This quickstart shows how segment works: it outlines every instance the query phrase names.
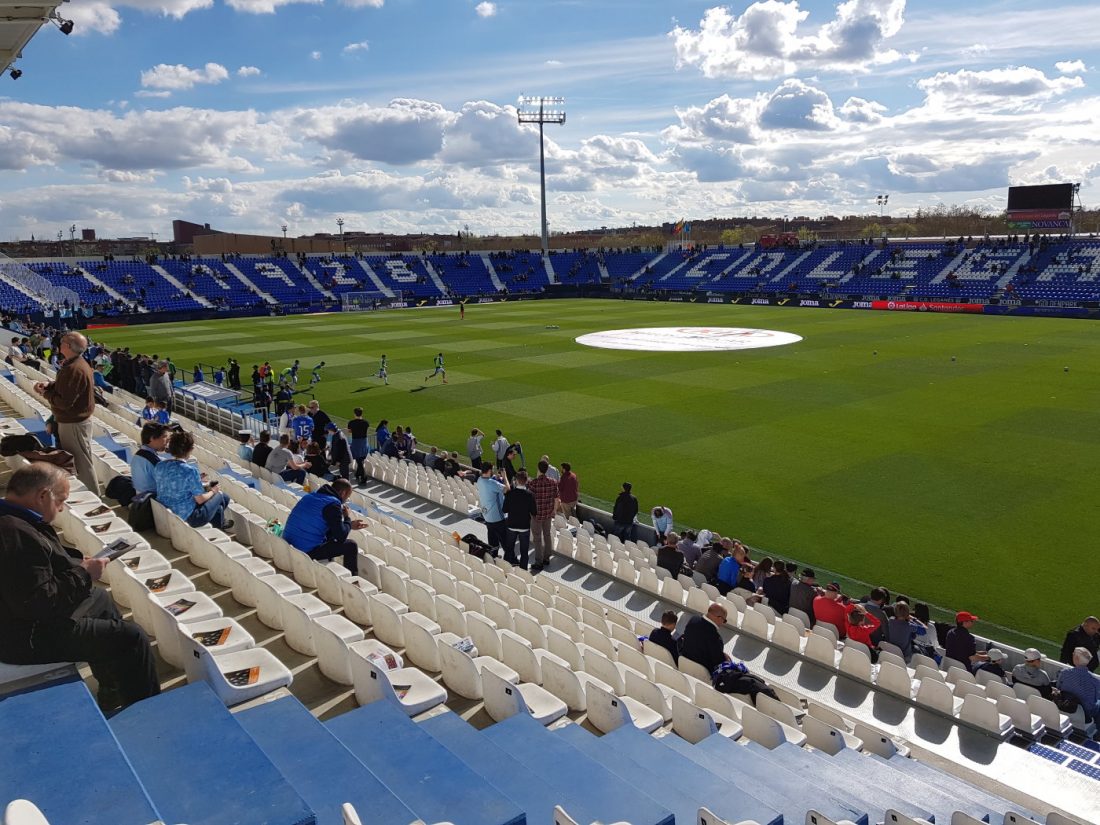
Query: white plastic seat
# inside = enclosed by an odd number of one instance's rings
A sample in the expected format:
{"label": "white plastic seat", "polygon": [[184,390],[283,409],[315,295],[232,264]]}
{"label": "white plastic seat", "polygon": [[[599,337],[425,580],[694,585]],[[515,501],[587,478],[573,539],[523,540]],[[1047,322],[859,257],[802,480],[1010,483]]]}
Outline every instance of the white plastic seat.
{"label": "white plastic seat", "polygon": [[[432,633],[430,628],[417,621],[410,619],[410,614],[405,614],[400,617],[403,628],[405,647],[405,656],[414,665],[424,670],[434,673],[441,672],[441,667],[437,639],[438,633]],[[459,638],[453,634],[446,634],[451,644]]]}
{"label": "white plastic seat", "polygon": [[1060,738],[1066,738],[1073,730],[1073,725],[1068,715],[1061,712],[1053,702],[1036,693],[1027,697],[1025,701],[1030,712],[1036,715],[1043,722],[1048,733]]}
{"label": "white plastic seat", "polygon": [[668,649],[661,645],[653,643],[646,639],[642,644],[642,648],[645,655],[654,659],[670,667],[677,667],[676,663]]}
{"label": "white plastic seat", "polygon": [[960,698],[964,698],[969,695],[974,695],[983,698],[988,698],[984,687],[975,682],[961,680],[954,685],[953,694]]}
{"label": "white plastic seat", "polygon": [[584,683],[588,721],[602,733],[607,733],[624,725],[632,724],[648,734],[662,725],[661,714],[628,697],[619,697],[597,678]]}
{"label": "white plastic seat", "polygon": [[814,625],[816,630],[806,637],[803,653],[810,660],[831,669],[837,669],[838,658],[835,641],[830,637],[816,632],[818,626]]}
{"label": "white plastic seat", "polygon": [[693,744],[701,741],[711,735],[719,734],[735,740],[741,735],[741,724],[723,717],[721,725],[710,710],[698,707],[677,693],[672,698],[672,723],[674,732],[682,738]]}
{"label": "white plastic seat", "polygon": [[[533,617],[541,624],[545,626],[550,626],[551,622],[548,606],[537,596],[532,594],[525,594],[521,596],[521,609],[526,613]],[[552,597],[542,594],[545,599],[552,602]]]}
{"label": "white plastic seat", "polygon": [[967,669],[961,667],[953,666],[949,668],[942,668],[946,673],[946,680],[948,684],[955,685],[962,681],[969,682],[974,684],[978,683],[976,677]]}
{"label": "white plastic seat", "polygon": [[[571,711],[583,712],[588,708],[585,696],[585,685],[590,681],[600,682],[595,677],[583,671],[575,671],[562,658],[555,656],[550,656],[541,660],[543,687],[564,702]],[[610,692],[609,686],[599,683],[603,688]]]}
{"label": "white plastic seat", "polygon": [[[639,702],[655,712],[661,715],[663,722],[672,721],[672,706],[669,696],[683,695],[672,691],[666,692],[656,683],[632,668],[624,668],[624,675],[625,695]],[[683,696],[684,700],[690,701],[689,697]]]}
{"label": "white plastic seat", "polygon": [[434,620],[437,618],[436,599],[435,590],[427,583],[411,578],[405,581],[406,591],[406,602],[410,610],[426,616]]}
{"label": "white plastic seat", "polygon": [[620,664],[637,671],[648,678],[653,678],[655,669],[659,663],[654,658],[647,656],[639,650],[636,645],[619,644],[615,646],[614,655],[609,657]]}
{"label": "white plastic seat", "polygon": [[772,644],[796,654],[801,653],[804,635],[795,624],[785,621],[779,621],[772,628]]}
{"label": "white plastic seat", "polygon": [[677,664],[678,669],[684,673],[708,684],[712,682],[711,675],[705,667],[685,656],[681,655],[678,659]]}
{"label": "white plastic seat", "polygon": [[400,616],[408,611],[407,606],[399,602],[388,594],[380,592],[370,597],[372,625],[373,635],[384,643],[399,649],[405,646],[404,635]]}
{"label": "white plastic seat", "polygon": [[180,571],[175,569],[155,573],[140,579],[134,576],[125,568],[119,568],[125,571],[124,575],[116,576],[116,582],[113,590],[119,602],[131,608],[135,621],[144,627],[152,625],[152,607],[146,598],[147,593],[163,596],[178,596],[196,591],[195,584]]}
{"label": "white plastic seat", "polygon": [[1040,738],[1043,734],[1046,727],[1042,719],[1032,713],[1029,709],[1026,702],[1014,696],[1001,695],[995,700],[998,712],[1008,717],[1017,732],[1033,740]]}
{"label": "white plastic seat", "polygon": [[436,620],[444,631],[450,632],[462,637],[468,635],[465,608],[455,599],[439,592],[437,587],[436,604]]}
{"label": "white plastic seat", "polygon": [[[542,648],[548,647],[546,627],[540,623],[532,616],[522,611],[515,611],[512,616],[514,632],[526,639],[532,646]],[[575,642],[584,641],[579,632],[577,637],[567,634]],[[565,631],[552,624],[551,626],[565,634]],[[559,611],[550,611],[554,613]]]}
{"label": "white plastic seat", "polygon": [[318,596],[327,603],[334,606],[343,606],[343,595],[342,580],[351,578],[353,574],[339,563],[331,561],[319,564],[315,572]]}
{"label": "white plastic seat", "polygon": [[467,613],[466,620],[467,634],[481,655],[487,656],[498,660],[503,661],[503,655],[500,636],[495,622],[491,619],[478,613]]}
{"label": "white plastic seat", "polygon": [[[332,616],[331,609],[323,602],[310,594],[298,594],[285,599],[281,611],[284,627],[284,639],[291,648],[307,656],[315,656],[317,652],[314,639],[314,621]],[[348,629],[349,643],[363,638],[362,630],[342,616],[337,616],[341,623],[341,629]]]}
{"label": "white plastic seat", "polygon": [[371,622],[369,598],[378,592],[377,588],[368,581],[357,576],[351,576],[346,578],[341,578],[339,582],[344,615],[352,621],[363,627],[371,627]]}
{"label": "white plastic seat", "polygon": [[255,607],[258,601],[258,589],[255,583],[257,579],[275,574],[275,568],[261,559],[251,555],[244,558],[236,559],[225,558],[230,568],[230,586],[235,600],[246,606]]}
{"label": "white plastic seat", "polygon": [[447,690],[416,668],[381,669],[373,660],[356,655],[351,657],[354,687],[357,700],[362,706],[381,699],[399,707],[409,716],[415,716],[441,704],[447,700]]}
{"label": "white plastic seat", "polygon": [[865,652],[866,646],[863,650],[853,647],[845,647],[841,652],[839,667],[840,672],[850,677],[855,678],[867,683],[872,683],[872,664],[869,654]]}
{"label": "white plastic seat", "polygon": [[517,714],[528,713],[537,721],[544,725],[548,725],[565,715],[569,711],[566,703],[538,685],[525,683],[515,684],[502,678],[490,670],[483,670],[482,677],[485,711],[497,722]]}
{"label": "white plastic seat", "polygon": [[184,665],[184,657],[180,645],[178,625],[185,622],[193,623],[222,617],[221,608],[205,594],[197,592],[179,596],[164,597],[149,593],[146,597],[152,604],[151,614],[153,622],[145,629],[157,639],[157,647],[163,659],[172,666],[182,669]]}
{"label": "white plastic seat", "polygon": [[880,689],[909,699],[913,698],[913,684],[907,669],[890,662],[880,662],[877,673],[876,684]]}
{"label": "white plastic seat", "polygon": [[907,669],[907,665],[902,655],[885,650],[880,650],[878,656],[878,662],[880,665],[886,663],[892,664]]}
{"label": "white plastic seat", "polygon": [[560,658],[568,662],[571,668],[577,671],[585,670],[583,663],[583,654],[588,646],[582,644],[578,645],[564,633],[552,627],[547,627],[545,634],[548,649]]}
{"label": "white plastic seat", "polygon": [[606,633],[598,629],[585,624],[580,625],[583,643],[600,651],[609,658],[616,659],[616,649],[611,640]]}
{"label": "white plastic seat", "polygon": [[617,695],[622,696],[626,695],[625,676],[626,671],[630,669],[613,661],[598,651],[587,647],[583,651],[582,658],[585,671],[611,687],[612,691]]}
{"label": "white plastic seat", "polygon": [[808,714],[802,719],[801,731],[806,737],[806,742],[809,746],[833,756],[847,748],[858,750],[862,749],[862,743],[846,731],[833,726],[815,716]]}
{"label": "white plastic seat", "polygon": [[392,596],[403,603],[408,603],[408,596],[406,584],[409,577],[408,573],[395,567],[387,566],[380,569],[380,590]]}
{"label": "white plastic seat", "polygon": [[924,678],[920,682],[913,700],[918,704],[940,712],[952,717],[956,716],[962,704],[962,700],[956,698],[947,684],[931,678]]}
{"label": "white plastic seat", "polygon": [[502,660],[504,664],[519,674],[521,681],[536,684],[542,684],[542,671],[541,664],[542,660],[552,657],[564,666],[568,664],[563,660],[559,659],[547,650],[533,648],[527,640],[511,631],[505,630],[499,632],[501,644]]}
{"label": "white plastic seat", "polygon": [[766,641],[770,638],[771,626],[763,613],[754,609],[748,609],[742,617],[740,628],[742,632],[750,635],[762,640]]}
{"label": "white plastic seat", "polygon": [[483,698],[482,675],[489,670],[501,678],[514,683],[519,683],[519,675],[498,660],[485,656],[473,657],[441,639],[437,638],[443,683],[453,692],[467,699],[476,700]]}
{"label": "white plastic seat", "polygon": [[922,681],[925,679],[930,679],[946,683],[945,677],[944,673],[936,668],[921,664],[915,665],[915,679]]}
{"label": "white plastic seat", "polygon": [[[799,731],[781,723],[758,710],[750,705],[745,705],[741,710],[741,721],[744,736],[769,749],[774,749],[784,742],[789,741],[799,746],[805,743],[807,737]],[[767,698],[759,694],[756,699]]]}
{"label": "white plastic seat", "polygon": [[289,686],[293,680],[292,673],[275,656],[265,649],[255,647],[218,655],[214,655],[198,641],[181,632],[181,645],[186,663],[186,670],[189,682],[202,680],[208,682],[220,700],[228,707],[248,701],[282,687]]}

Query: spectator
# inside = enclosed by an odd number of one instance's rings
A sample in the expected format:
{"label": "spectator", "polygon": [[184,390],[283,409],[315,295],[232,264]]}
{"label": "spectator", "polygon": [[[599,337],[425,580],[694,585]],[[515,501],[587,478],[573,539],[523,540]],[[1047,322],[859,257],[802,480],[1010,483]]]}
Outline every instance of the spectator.
{"label": "spectator", "polygon": [[561,478],[559,482],[559,493],[561,513],[567,518],[576,517],[579,495],[579,481],[577,475],[572,471],[571,464],[564,461],[561,466]]}
{"label": "spectator", "polygon": [[730,551],[718,541],[710,544],[702,554],[694,567],[694,571],[704,576],[709,584],[717,585],[719,568],[722,561]]}
{"label": "spectator", "polygon": [[827,623],[833,626],[841,640],[846,639],[847,617],[846,605],[841,602],[842,596],[840,584],[831,581],[826,587],[824,591],[819,591],[813,602],[813,610],[816,624]]}
{"label": "spectator", "polygon": [[674,663],[678,662],[679,654],[678,644],[675,632],[678,621],[677,614],[672,610],[663,612],[659,626],[649,632],[648,641],[666,649],[672,657]]}
{"label": "spectator", "polygon": [[264,468],[272,450],[270,443],[270,432],[265,430],[260,433],[258,442],[253,448],[252,463]]}
{"label": "spectator", "polygon": [[774,560],[770,557],[764,557],[757,563],[752,576],[752,581],[755,591],[761,591],[765,578],[771,575],[774,565]]}
{"label": "spectator", "polygon": [[614,504],[612,516],[614,533],[622,541],[632,540],[635,536],[635,523],[639,508],[637,499],[632,493],[632,483],[624,482],[621,491]]}
{"label": "spectator", "polygon": [[382,451],[384,446],[390,441],[390,432],[388,428],[388,420],[384,419],[378,422],[379,423],[376,429],[376,448],[380,451]]}
{"label": "spectator", "polygon": [[811,627],[815,620],[813,609],[813,601],[819,594],[819,590],[816,586],[815,571],[809,568],[804,568],[801,572],[799,580],[792,583],[789,599],[788,610],[792,608],[800,610],[809,617]]}
{"label": "spectator", "polygon": [[663,545],[658,549],[656,566],[669,572],[670,576],[675,579],[680,575],[683,570],[685,558],[683,553],[678,549],[679,537],[675,532],[670,532],[665,536]]}
{"label": "spectator", "polygon": [[874,587],[867,598],[862,601],[862,605],[867,613],[878,620],[880,626],[873,633],[871,638],[872,642],[871,647],[875,647],[886,638],[886,625],[888,617],[885,611],[885,607],[889,600],[889,591],[882,587]]}
{"label": "spectator", "polygon": [[560,483],[561,474],[557,468],[551,463],[550,463],[548,455],[543,455],[540,459],[540,461],[546,461],[548,468],[546,475],[556,483]]}
{"label": "spectator", "polygon": [[98,493],[98,482],[92,458],[93,413],[95,408],[94,381],[91,365],[82,357],[89,343],[81,333],[71,332],[61,336],[60,349],[63,362],[52,383],[35,383],[34,388],[48,403],[56,423],[58,446],[73,455],[77,477],[94,493]]}
{"label": "spectator", "polygon": [[694,570],[695,566],[703,553],[696,542],[696,532],[687,529],[677,546],[680,551],[684,556],[684,567],[689,570]]}
{"label": "spectator", "polygon": [[509,447],[502,462],[500,462],[500,467],[503,471],[508,482],[512,483],[515,477],[516,469],[513,461],[516,455],[515,450],[511,447]]}
{"label": "spectator", "polygon": [[508,452],[512,446],[509,440],[505,437],[500,429],[496,429],[496,437],[491,446],[495,457],[497,469],[503,469],[503,464]]}
{"label": "spectator", "polygon": [[353,411],[354,417],[348,423],[348,431],[351,438],[350,443],[350,453],[355,462],[355,470],[357,483],[361,485],[366,483],[365,461],[370,452],[369,439],[369,422],[363,419],[363,409],[357,406]]}
{"label": "spectator", "polygon": [[906,662],[910,661],[915,650],[914,645],[916,638],[927,635],[927,626],[911,615],[908,603],[904,602],[896,602],[893,608],[893,616],[889,618],[886,624],[886,634],[885,641],[898,647],[901,651]]}
{"label": "spectator", "polygon": [[481,475],[476,484],[482,515],[487,528],[487,542],[494,556],[508,539],[504,511],[504,496],[510,486],[500,473],[494,478],[492,465],[488,462],[482,462]]}
{"label": "spectator", "polygon": [[1005,658],[1005,654],[1000,650],[996,648],[990,648],[986,653],[988,660],[979,665],[974,672],[977,673],[983,671],[992,673],[1000,679],[1002,683],[1008,684],[1009,680],[1008,675],[1004,669],[1002,663]]}
{"label": "spectator", "polygon": [[195,445],[194,438],[190,433],[180,430],[170,436],[167,447],[170,458],[159,462],[154,469],[157,500],[194,528],[209,524],[220,529],[229,530],[234,523],[224,516],[230,501],[229,495],[218,491],[218,481],[205,485],[196,465],[190,461]]}
{"label": "spectator", "polygon": [[1081,645],[1072,652],[1072,666],[1061,671],[1058,675],[1056,686],[1058,693],[1063,697],[1069,696],[1076,699],[1087,721],[1091,721],[1100,715],[1100,680],[1087,669],[1094,653],[1088,648]]}
{"label": "spectator", "polygon": [[729,549],[729,554],[724,557],[718,567],[716,576],[717,580],[716,586],[722,595],[725,595],[738,586],[741,579],[741,568],[748,559],[743,545],[737,541],[733,541]]}
{"label": "spectator", "polygon": [[148,389],[149,394],[154,401],[160,401],[164,402],[169,413],[172,411],[173,386],[169,371],[170,367],[168,361],[158,361]]}
{"label": "spectator", "polygon": [[330,421],[325,427],[328,452],[328,459],[330,463],[337,466],[339,477],[346,479],[350,477],[351,453],[348,442],[338,426]]}
{"label": "spectator", "polygon": [[727,622],[727,608],[713,602],[703,616],[693,616],[687,623],[679,642],[680,655],[702,666],[710,673],[725,661],[729,661],[729,657],[725,652],[720,630]]}
{"label": "spectator", "polygon": [[473,428],[467,442],[467,455],[470,461],[471,466],[476,468],[481,466],[482,448],[482,441],[484,437],[484,433],[478,428]]}
{"label": "spectator", "polygon": [[452,452],[446,456],[442,463],[442,470],[445,476],[452,477],[459,475],[461,471],[461,467],[458,461],[458,452]]}
{"label": "spectator", "polygon": [[532,542],[534,549],[534,562],[531,572],[538,572],[549,566],[553,549],[552,538],[552,522],[559,503],[559,495],[558,484],[547,475],[549,467],[548,462],[540,460],[538,464],[539,475],[529,483],[528,487],[535,500],[537,513],[531,522]]}
{"label": "spectator", "polygon": [[1100,650],[1100,619],[1094,616],[1089,616],[1077,627],[1067,632],[1060,654],[1060,661],[1067,664],[1072,662],[1073,654],[1076,648],[1082,647],[1090,651],[1091,657],[1087,665],[1088,670],[1096,672],[1098,664],[1098,650]]}
{"label": "spectator", "polygon": [[352,495],[353,487],[347,479],[337,479],[330,484],[326,484],[299,499],[289,515],[283,533],[283,538],[293,546],[316,560],[323,561],[341,557],[344,565],[353,575],[357,574],[358,545],[348,537],[351,530],[367,527],[367,521],[352,518],[346,504]]}
{"label": "spectator", "polygon": [[980,618],[964,610],[956,613],[956,626],[947,632],[944,644],[945,656],[955,660],[972,670],[987,659],[986,654],[977,652],[976,641],[970,629]]}
{"label": "spectator", "polygon": [[791,578],[784,563],[780,562],[774,565],[772,573],[763,580],[761,591],[763,595],[767,600],[769,606],[779,614],[785,614],[789,608],[792,584]]}
{"label": "spectator", "polygon": [[321,409],[318,401],[312,400],[308,406],[308,414],[312,420],[313,427],[311,436],[313,441],[323,448],[326,442],[327,430],[328,425],[332,423],[331,417]]}
{"label": "spectator", "polygon": [[78,551],[63,546],[51,523],[63,509],[70,492],[70,481],[64,470],[45,463],[33,463],[16,470],[8,480],[6,496],[0,503],[0,528],[4,536],[4,552],[0,554],[0,661],[23,665],[87,661],[99,686],[98,703],[105,712],[160,693],[153,655],[143,629],[122,619],[108,590],[94,586],[109,562],[105,559],[82,559]]}
{"label": "spectator", "polygon": [[[531,529],[538,512],[536,498],[527,487],[528,477],[526,471],[522,469],[516,473],[515,483],[504,495],[504,504],[507,532],[504,537],[503,556],[504,560],[525,570],[528,566]],[[518,541],[520,551],[518,558],[515,553],[515,548]]]}
{"label": "spectator", "polygon": [[1024,662],[1015,666],[1011,674],[1013,682],[1023,684],[1037,689],[1044,698],[1050,699],[1052,695],[1053,684],[1049,675],[1042,667],[1042,654],[1038,649],[1028,648],[1024,653]]}
{"label": "spectator", "polygon": [[170,432],[167,427],[155,422],[150,422],[143,425],[140,435],[141,445],[130,460],[131,478],[136,495],[157,493],[154,473],[155,467],[162,460],[158,454],[166,449]]}
{"label": "spectator", "polygon": [[429,452],[425,455],[424,462],[425,467],[432,469],[438,469],[437,465],[443,460],[438,453],[438,448],[434,445],[429,448]]}
{"label": "spectator", "polygon": [[239,445],[237,453],[239,458],[247,463],[251,463],[253,457],[254,449],[252,445],[252,436],[250,430],[241,430],[238,434]]}
{"label": "spectator", "polygon": [[651,514],[654,529],[657,535],[658,541],[664,542],[666,537],[673,527],[673,512],[668,508],[660,505],[652,509]]}
{"label": "spectator", "polygon": [[319,477],[323,477],[327,474],[328,468],[328,463],[322,449],[313,441],[304,441],[304,460],[307,465],[307,475],[311,475]]}
{"label": "spectator", "polygon": [[285,482],[302,484],[305,480],[308,464],[298,461],[289,447],[290,439],[288,435],[284,433],[279,436],[278,446],[271,451],[265,463],[265,469],[280,476]]}
{"label": "spectator", "polygon": [[875,633],[880,627],[880,623],[877,617],[870,613],[861,603],[851,603],[845,606],[846,618],[845,631],[848,639],[865,644],[871,650],[873,658],[875,645],[872,640]]}
{"label": "spectator", "polygon": [[294,415],[289,421],[289,430],[296,441],[303,438],[312,439],[314,428],[314,419],[309,415],[305,405],[299,405],[296,410]]}

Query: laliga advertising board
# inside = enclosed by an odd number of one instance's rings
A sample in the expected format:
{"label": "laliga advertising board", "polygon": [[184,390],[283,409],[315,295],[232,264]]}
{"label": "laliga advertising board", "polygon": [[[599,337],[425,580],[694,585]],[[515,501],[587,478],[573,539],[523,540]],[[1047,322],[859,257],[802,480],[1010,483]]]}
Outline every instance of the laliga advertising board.
{"label": "laliga advertising board", "polygon": [[580,336],[575,339],[576,343],[597,348],[659,352],[715,351],[742,350],[779,346],[796,343],[802,340],[801,336],[791,333],[771,330],[731,327],[667,327],[663,328],[641,328],[601,331]]}

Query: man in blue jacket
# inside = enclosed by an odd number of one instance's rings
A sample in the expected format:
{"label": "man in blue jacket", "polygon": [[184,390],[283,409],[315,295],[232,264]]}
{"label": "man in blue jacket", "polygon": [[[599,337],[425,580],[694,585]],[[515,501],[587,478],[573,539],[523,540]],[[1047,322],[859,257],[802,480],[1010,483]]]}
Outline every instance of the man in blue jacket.
{"label": "man in blue jacket", "polygon": [[360,519],[352,519],[346,504],[352,493],[351,483],[345,479],[338,479],[299,499],[289,516],[282,537],[293,546],[316,560],[329,560],[341,555],[345,566],[354,576],[357,572],[358,547],[354,541],[349,539],[350,530],[366,528],[367,522]]}

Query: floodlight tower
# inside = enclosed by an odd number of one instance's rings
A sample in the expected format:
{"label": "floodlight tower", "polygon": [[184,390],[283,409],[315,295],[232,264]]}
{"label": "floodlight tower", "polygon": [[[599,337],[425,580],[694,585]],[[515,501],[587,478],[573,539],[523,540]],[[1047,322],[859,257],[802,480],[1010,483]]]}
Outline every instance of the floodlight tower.
{"label": "floodlight tower", "polygon": [[542,253],[544,257],[548,256],[548,226],[546,206],[545,162],[544,145],[544,125],[548,123],[562,125],[566,122],[566,114],[564,108],[564,97],[520,96],[517,108],[518,122],[522,124],[529,123],[537,123],[539,127],[540,141],[541,234]]}

